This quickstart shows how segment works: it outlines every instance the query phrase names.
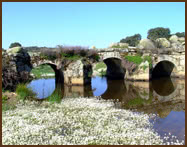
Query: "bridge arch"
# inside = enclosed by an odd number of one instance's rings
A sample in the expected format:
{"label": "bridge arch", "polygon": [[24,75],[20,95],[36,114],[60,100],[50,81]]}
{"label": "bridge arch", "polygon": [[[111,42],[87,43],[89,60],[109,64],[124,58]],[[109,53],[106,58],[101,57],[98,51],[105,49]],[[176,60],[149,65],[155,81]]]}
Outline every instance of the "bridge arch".
{"label": "bridge arch", "polygon": [[167,60],[161,60],[156,64],[154,64],[152,69],[151,76],[152,79],[156,78],[165,77],[175,77],[175,73],[177,72],[177,68],[175,64],[171,61]]}
{"label": "bridge arch", "polygon": [[64,82],[64,76],[63,72],[59,69],[58,69],[56,64],[51,61],[42,61],[44,62],[40,62],[32,63],[32,69],[37,67],[41,65],[49,65],[53,70],[55,74],[55,81],[56,85],[60,84]]}
{"label": "bridge arch", "polygon": [[121,62],[122,62],[120,58],[113,57],[110,57],[106,58],[102,61],[106,64],[107,68],[106,74],[107,78],[112,79],[124,79],[126,71],[123,67]]}

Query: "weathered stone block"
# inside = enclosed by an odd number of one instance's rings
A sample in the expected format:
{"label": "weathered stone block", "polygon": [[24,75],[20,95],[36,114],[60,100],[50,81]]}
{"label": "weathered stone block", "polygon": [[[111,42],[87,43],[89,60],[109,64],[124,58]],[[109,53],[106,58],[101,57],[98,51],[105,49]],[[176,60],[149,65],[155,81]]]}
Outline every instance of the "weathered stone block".
{"label": "weathered stone block", "polygon": [[81,76],[80,78],[72,78],[71,81],[72,85],[84,85],[84,80]]}

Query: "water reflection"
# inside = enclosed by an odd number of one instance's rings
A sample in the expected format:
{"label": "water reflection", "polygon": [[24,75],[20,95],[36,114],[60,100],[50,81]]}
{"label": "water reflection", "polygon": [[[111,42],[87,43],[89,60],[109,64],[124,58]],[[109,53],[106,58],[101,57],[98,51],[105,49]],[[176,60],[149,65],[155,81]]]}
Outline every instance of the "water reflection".
{"label": "water reflection", "polygon": [[100,96],[104,99],[108,99],[119,100],[121,108],[130,109],[134,109],[148,113],[155,113],[159,114],[162,118],[166,117],[172,110],[177,109],[177,111],[181,111],[185,109],[184,107],[185,93],[185,84],[177,81],[173,79],[167,78],[158,79],[150,82],[133,82],[121,80],[109,80],[106,78],[96,77],[92,79],[92,84],[84,86],[68,86],[63,84],[59,84],[55,86],[55,79],[41,79],[32,81],[29,85],[37,94],[38,98],[42,99],[46,98],[56,91],[55,88],[61,90],[62,97],[81,97]]}
{"label": "water reflection", "polygon": [[175,90],[177,86],[175,80],[176,79],[166,78],[160,78],[159,80],[157,79],[152,80],[151,84],[153,89],[158,95],[163,96],[167,96],[174,92],[174,90]]}
{"label": "water reflection", "polygon": [[32,82],[28,84],[28,87],[32,89],[37,95],[38,98],[41,99],[46,98],[51,95],[54,91],[56,87],[55,84],[55,79],[53,78],[49,78],[47,79],[39,79],[31,81]]}
{"label": "water reflection", "polygon": [[[92,84],[85,86],[73,86],[61,85],[57,85],[55,90],[55,79],[41,79],[32,81],[29,85],[33,90],[38,93],[38,98],[45,98],[60,89],[60,94],[61,92],[62,97],[80,97],[100,96],[104,99],[108,100],[109,99],[113,99],[118,105],[118,107],[125,109],[130,109],[137,112],[152,113],[158,114],[158,117],[154,125],[154,129],[158,130],[159,134],[163,136],[166,132],[170,132],[178,137],[181,140],[186,138],[184,137],[185,131],[185,80],[176,80],[168,78],[157,79],[150,82],[133,82],[121,80],[109,80],[106,78],[96,77],[92,79]],[[118,98],[118,102],[116,102]]]}

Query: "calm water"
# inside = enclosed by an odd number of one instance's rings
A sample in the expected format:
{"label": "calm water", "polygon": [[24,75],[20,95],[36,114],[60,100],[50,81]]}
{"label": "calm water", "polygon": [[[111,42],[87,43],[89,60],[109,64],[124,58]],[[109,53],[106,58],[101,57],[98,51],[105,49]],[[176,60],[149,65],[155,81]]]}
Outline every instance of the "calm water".
{"label": "calm water", "polygon": [[[109,99],[114,101],[116,107],[126,109],[130,109],[136,112],[143,112],[148,114],[153,113],[158,115],[154,119],[154,121],[150,120],[154,125],[154,129],[162,136],[169,133],[176,136],[180,140],[185,140],[185,135],[184,137],[185,131],[185,80],[181,80],[166,78],[158,79],[151,82],[132,82],[121,80],[107,80],[104,76],[103,78],[99,77],[94,77],[96,78],[92,78],[92,84],[85,86],[63,86],[62,91],[62,97],[75,97],[80,96],[84,97],[95,96],[100,96],[104,99],[108,100]],[[54,78],[50,79],[43,79],[33,80],[28,86],[32,88],[34,92],[36,92],[39,99],[44,99],[51,95],[55,90],[55,79]]]}

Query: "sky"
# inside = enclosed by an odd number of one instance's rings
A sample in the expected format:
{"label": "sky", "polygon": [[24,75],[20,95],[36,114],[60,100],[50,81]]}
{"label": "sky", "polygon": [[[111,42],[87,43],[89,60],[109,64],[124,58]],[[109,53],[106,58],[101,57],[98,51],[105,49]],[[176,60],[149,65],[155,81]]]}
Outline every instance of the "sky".
{"label": "sky", "polygon": [[77,45],[90,47],[94,46],[97,48],[106,48],[113,42],[118,42],[123,38],[139,33],[142,37],[142,39],[147,38],[147,33],[149,29],[159,27],[169,28],[172,34],[179,32],[185,32],[185,2],[55,2],[2,2],[2,47],[6,49],[14,42],[18,42],[22,44],[22,46],[55,47],[58,45],[68,45],[75,46]]}

